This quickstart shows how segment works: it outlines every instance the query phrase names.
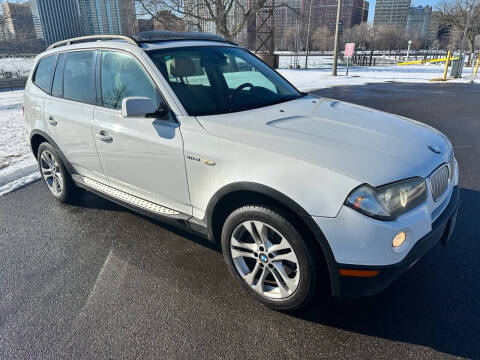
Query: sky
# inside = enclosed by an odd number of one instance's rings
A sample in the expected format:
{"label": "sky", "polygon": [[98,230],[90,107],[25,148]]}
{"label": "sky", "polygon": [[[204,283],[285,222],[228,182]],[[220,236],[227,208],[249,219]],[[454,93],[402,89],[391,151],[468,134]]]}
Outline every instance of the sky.
{"label": "sky", "polygon": [[[411,6],[424,6],[428,5],[432,6],[435,11],[436,4],[441,0],[412,0],[411,2]],[[375,0],[366,0],[369,1],[369,15],[368,20],[369,22],[373,22],[375,6]]]}

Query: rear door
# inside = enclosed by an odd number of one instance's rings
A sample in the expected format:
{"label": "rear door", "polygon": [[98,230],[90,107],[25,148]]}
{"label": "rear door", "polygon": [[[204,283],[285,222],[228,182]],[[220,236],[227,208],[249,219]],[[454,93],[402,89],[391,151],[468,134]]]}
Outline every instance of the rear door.
{"label": "rear door", "polygon": [[40,128],[47,131],[51,136],[51,127],[50,129],[47,122],[43,127],[36,122],[43,122],[43,115],[45,99],[50,91],[52,76],[54,70],[57,57],[57,54],[53,54],[40,59],[36,68],[32,76],[32,83],[29,83],[24,93],[24,105],[26,125],[31,130],[36,128]]}
{"label": "rear door", "polygon": [[119,51],[103,50],[101,54],[98,79],[99,103],[94,112],[93,130],[98,152],[104,172],[111,186],[135,196],[139,197],[186,214],[191,214],[191,209],[186,174],[182,139],[179,124],[173,117],[168,120],[149,118],[123,118],[120,111],[122,101],[125,97],[142,96],[151,98],[158,107],[162,100],[161,96],[149,74],[133,55]]}
{"label": "rear door", "polygon": [[53,78],[51,95],[46,97],[44,114],[46,122],[52,127],[55,141],[71,164],[79,174],[101,181],[105,180],[96,149],[91,127],[96,99],[95,78],[95,70],[96,52],[92,50],[84,50],[62,53],[59,57]]}

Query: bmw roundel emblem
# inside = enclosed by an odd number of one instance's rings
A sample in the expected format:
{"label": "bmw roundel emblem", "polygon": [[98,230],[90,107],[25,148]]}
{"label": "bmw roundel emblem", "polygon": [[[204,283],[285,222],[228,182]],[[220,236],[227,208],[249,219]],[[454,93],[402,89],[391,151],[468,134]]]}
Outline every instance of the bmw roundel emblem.
{"label": "bmw roundel emblem", "polygon": [[429,149],[433,152],[437,154],[441,154],[441,150],[436,146],[428,146]]}
{"label": "bmw roundel emblem", "polygon": [[268,260],[267,256],[265,254],[261,254],[259,257],[261,262],[264,263],[266,263]]}

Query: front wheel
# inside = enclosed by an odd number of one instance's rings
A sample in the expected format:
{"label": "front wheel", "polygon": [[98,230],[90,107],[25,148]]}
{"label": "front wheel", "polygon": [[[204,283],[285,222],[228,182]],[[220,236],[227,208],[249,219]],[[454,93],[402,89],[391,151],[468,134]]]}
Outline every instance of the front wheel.
{"label": "front wheel", "polygon": [[295,227],[282,213],[270,207],[260,206],[244,206],[231,213],[227,218],[223,227],[222,236],[222,247],[225,260],[231,273],[240,283],[247,293],[266,305],[277,310],[296,310],[305,306],[314,295],[317,281],[317,269],[313,254],[308,244]]}

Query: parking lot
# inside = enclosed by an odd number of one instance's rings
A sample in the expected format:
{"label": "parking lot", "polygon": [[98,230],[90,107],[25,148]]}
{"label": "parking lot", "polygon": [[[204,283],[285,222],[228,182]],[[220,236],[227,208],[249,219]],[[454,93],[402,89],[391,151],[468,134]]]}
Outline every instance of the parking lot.
{"label": "parking lot", "polygon": [[269,310],[247,296],[231,279],[218,248],[204,240],[173,229],[87,192],[76,205],[62,205],[55,202],[42,183],[37,182],[0,198],[0,358],[59,358],[74,359],[107,358],[239,358],[310,358],[413,358],[480,357],[480,98],[480,86],[471,84],[373,84],[375,85],[328,88],[313,93],[372,107],[412,118],[429,124],[444,132],[452,141],[461,172],[460,184],[462,202],[454,235],[448,247],[437,247],[380,295],[356,301],[341,302],[320,297],[312,307],[302,312],[287,314]]}

